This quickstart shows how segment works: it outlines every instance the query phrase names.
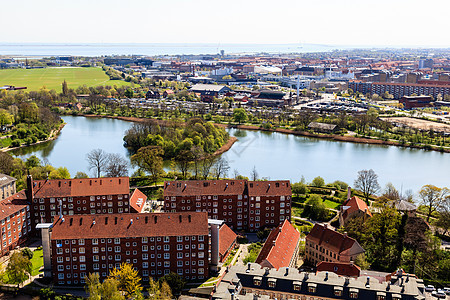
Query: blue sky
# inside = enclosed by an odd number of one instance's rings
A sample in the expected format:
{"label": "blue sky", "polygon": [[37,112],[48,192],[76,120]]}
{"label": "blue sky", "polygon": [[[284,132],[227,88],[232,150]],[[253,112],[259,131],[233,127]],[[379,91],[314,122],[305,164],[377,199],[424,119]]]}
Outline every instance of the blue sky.
{"label": "blue sky", "polygon": [[0,42],[8,43],[170,43],[313,43],[335,45],[342,45],[450,47],[450,42],[448,13],[450,9],[450,0],[379,0],[375,1],[357,0],[277,0],[221,0],[121,0],[2,0],[0,23],[2,30]]}

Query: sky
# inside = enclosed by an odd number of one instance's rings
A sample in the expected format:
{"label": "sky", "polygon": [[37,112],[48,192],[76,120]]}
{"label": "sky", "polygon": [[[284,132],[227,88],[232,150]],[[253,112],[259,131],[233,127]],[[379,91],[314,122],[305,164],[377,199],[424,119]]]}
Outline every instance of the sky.
{"label": "sky", "polygon": [[308,43],[329,45],[382,46],[450,47],[449,22],[450,0],[379,0],[375,1],[361,0],[228,0],[39,0],[1,0],[0,35],[0,43],[205,43],[268,44]]}

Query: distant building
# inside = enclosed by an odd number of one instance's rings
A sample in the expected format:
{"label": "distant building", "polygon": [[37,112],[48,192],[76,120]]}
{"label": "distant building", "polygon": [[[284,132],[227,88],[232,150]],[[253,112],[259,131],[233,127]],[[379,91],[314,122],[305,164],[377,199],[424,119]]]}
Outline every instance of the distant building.
{"label": "distant building", "polygon": [[312,300],[327,299],[353,299],[376,300],[414,300],[425,299],[425,286],[422,280],[412,275],[404,274],[393,275],[388,282],[381,282],[377,279],[365,276],[355,277],[339,276],[332,272],[326,271],[314,273],[301,272],[293,268],[286,268],[274,269],[262,268],[257,264],[250,264],[246,266],[232,266],[219,282],[212,295],[211,300],[256,300],[279,299]]}
{"label": "distant building", "polygon": [[338,129],[337,125],[333,124],[324,123],[316,122],[311,122],[308,126],[308,128],[316,132],[325,133],[334,133]]}
{"label": "distant building", "polygon": [[358,197],[354,196],[346,200],[340,208],[339,215],[339,222],[340,226],[344,226],[351,219],[357,217],[369,218],[373,216],[372,215],[366,203]]}
{"label": "distant building", "polygon": [[161,95],[160,95],[159,91],[153,90],[148,90],[145,97],[147,99],[160,99]]}
{"label": "distant building", "polygon": [[308,235],[306,236],[305,251],[305,257],[308,262],[316,266],[320,261],[331,262],[340,262],[349,263],[355,260],[357,256],[364,253],[364,250],[357,241],[349,237],[345,234],[342,234],[327,227],[327,225],[315,224]]}
{"label": "distant building", "polygon": [[0,200],[6,199],[7,198],[16,193],[16,179],[10,176],[4,174],[0,174]]}
{"label": "distant building", "polygon": [[281,225],[272,230],[265,242],[255,262],[259,264],[263,267],[273,268],[278,269],[282,267],[296,267],[300,237],[300,233],[295,228],[287,219]]}
{"label": "distant building", "polygon": [[433,105],[433,101],[434,101],[431,96],[426,96],[422,95],[420,96],[403,96],[399,101],[399,103],[403,104],[404,108],[407,109],[417,108],[428,107],[432,107]]}
{"label": "distant building", "polygon": [[397,200],[394,202],[394,206],[399,212],[407,214],[409,216],[415,216],[416,214],[417,206],[412,203],[405,200]]}
{"label": "distant building", "polygon": [[208,84],[194,84],[196,85],[192,86],[190,90],[196,93],[204,94],[207,93],[212,93],[216,96],[220,94],[224,94],[229,91],[232,90],[226,86],[222,85]]}

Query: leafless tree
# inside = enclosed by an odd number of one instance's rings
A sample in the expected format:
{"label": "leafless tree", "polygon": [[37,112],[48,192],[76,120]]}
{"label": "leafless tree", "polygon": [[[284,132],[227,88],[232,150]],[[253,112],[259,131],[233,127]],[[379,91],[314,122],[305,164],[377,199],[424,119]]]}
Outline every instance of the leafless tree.
{"label": "leafless tree", "polygon": [[361,191],[363,194],[365,200],[368,204],[369,198],[370,196],[374,194],[380,190],[380,186],[378,182],[378,175],[371,169],[369,170],[362,170],[358,172],[358,176],[354,183],[355,188]]}
{"label": "leafless tree", "polygon": [[214,156],[211,156],[207,157],[203,160],[201,165],[200,168],[200,172],[203,179],[206,180],[208,177],[215,162],[216,158]]}
{"label": "leafless tree", "polygon": [[108,155],[108,159],[106,169],[106,173],[108,177],[123,177],[128,175],[128,163],[126,159],[122,156],[120,154],[114,153]]}
{"label": "leafless tree", "polygon": [[100,149],[93,149],[86,155],[86,159],[88,162],[89,170],[93,170],[97,173],[97,177],[101,177],[101,173],[105,171],[108,161],[108,155],[104,150]]}
{"label": "leafless tree", "polygon": [[230,168],[228,161],[225,158],[221,157],[219,159],[215,161],[212,171],[212,172],[214,176],[217,180],[221,178],[226,177],[228,172]]}
{"label": "leafless tree", "polygon": [[250,176],[253,181],[254,181],[258,180],[259,176],[259,175],[256,169],[256,166],[254,166],[251,172]]}

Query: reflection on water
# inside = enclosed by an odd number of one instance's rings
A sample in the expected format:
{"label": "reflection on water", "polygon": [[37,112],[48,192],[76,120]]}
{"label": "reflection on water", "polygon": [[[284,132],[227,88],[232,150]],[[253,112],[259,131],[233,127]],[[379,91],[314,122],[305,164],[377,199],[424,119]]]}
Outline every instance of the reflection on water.
{"label": "reflection on water", "polygon": [[[320,174],[328,183],[340,179],[352,185],[359,170],[372,168],[378,174],[381,186],[391,181],[399,190],[412,189],[416,192],[422,185],[431,184],[442,187],[448,185],[448,171],[450,167],[450,154],[423,150],[380,145],[373,145],[349,143],[270,132],[229,129],[230,134],[237,137],[238,141],[223,156],[229,161],[230,167],[229,176],[233,176],[235,170],[247,177],[255,166],[260,176],[272,179],[288,179],[292,181],[299,181],[303,174],[308,182]],[[42,159],[46,158],[54,167],[67,166],[72,176],[78,171],[88,172],[86,154],[93,149],[99,148],[109,153],[118,153],[127,157],[131,156],[123,145],[123,135],[132,123],[114,119],[65,116],[66,125],[57,140],[14,151],[19,157],[27,157],[34,154]],[[163,163],[167,172],[174,168],[171,161]]]}

